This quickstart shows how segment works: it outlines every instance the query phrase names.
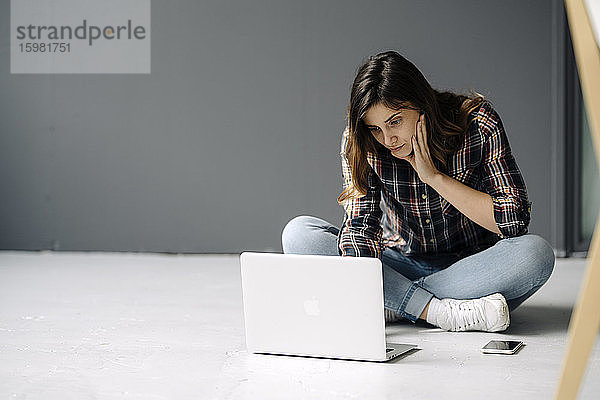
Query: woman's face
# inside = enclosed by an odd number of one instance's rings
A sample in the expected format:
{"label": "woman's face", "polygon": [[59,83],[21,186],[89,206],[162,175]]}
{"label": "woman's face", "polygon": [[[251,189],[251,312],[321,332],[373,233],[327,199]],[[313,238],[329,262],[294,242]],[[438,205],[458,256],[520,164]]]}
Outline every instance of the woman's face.
{"label": "woman's face", "polygon": [[419,116],[419,111],[411,109],[403,109],[396,111],[388,108],[378,103],[369,108],[363,121],[366,126],[377,141],[390,150],[392,155],[397,158],[403,158],[410,155],[413,151],[411,139],[416,133],[416,126]]}

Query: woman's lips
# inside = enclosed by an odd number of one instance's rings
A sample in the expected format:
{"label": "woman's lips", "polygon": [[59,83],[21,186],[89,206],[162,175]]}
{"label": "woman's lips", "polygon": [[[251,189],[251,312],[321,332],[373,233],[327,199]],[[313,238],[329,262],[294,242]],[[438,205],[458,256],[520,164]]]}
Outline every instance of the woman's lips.
{"label": "woman's lips", "polygon": [[395,148],[390,148],[391,151],[394,152],[400,149],[404,146],[404,144],[400,146]]}

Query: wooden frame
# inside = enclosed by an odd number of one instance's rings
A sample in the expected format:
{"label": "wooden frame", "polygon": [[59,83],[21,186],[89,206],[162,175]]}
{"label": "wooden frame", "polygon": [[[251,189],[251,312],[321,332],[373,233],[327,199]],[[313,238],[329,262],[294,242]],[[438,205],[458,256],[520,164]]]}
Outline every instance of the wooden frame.
{"label": "wooden frame", "polygon": [[[596,224],[588,255],[588,263],[584,281],[569,325],[567,351],[562,367],[561,378],[555,396],[555,400],[576,399],[589,356],[600,328],[600,311],[597,307],[600,303],[600,217]],[[599,45],[596,41],[589,15],[583,0],[565,0],[565,4],[583,96],[586,106],[597,162],[600,167],[600,54]]]}

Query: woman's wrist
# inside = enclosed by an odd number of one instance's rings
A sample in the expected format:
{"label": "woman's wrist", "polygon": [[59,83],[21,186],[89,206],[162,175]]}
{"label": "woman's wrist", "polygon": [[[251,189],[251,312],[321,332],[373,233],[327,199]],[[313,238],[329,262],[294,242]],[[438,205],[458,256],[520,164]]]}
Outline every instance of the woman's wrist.
{"label": "woman's wrist", "polygon": [[439,192],[436,188],[437,187],[442,184],[447,175],[446,175],[441,172],[437,171],[426,181],[428,182],[424,182]]}

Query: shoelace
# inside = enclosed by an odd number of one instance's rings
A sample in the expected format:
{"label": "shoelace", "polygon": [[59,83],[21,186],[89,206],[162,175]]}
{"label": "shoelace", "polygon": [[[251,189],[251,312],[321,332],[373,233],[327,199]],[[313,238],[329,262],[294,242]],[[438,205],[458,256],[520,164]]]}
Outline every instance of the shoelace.
{"label": "shoelace", "polygon": [[483,309],[483,305],[477,305],[467,299],[466,301],[456,302],[448,302],[450,316],[454,326],[452,327],[462,330],[479,324],[485,320],[485,313]]}

